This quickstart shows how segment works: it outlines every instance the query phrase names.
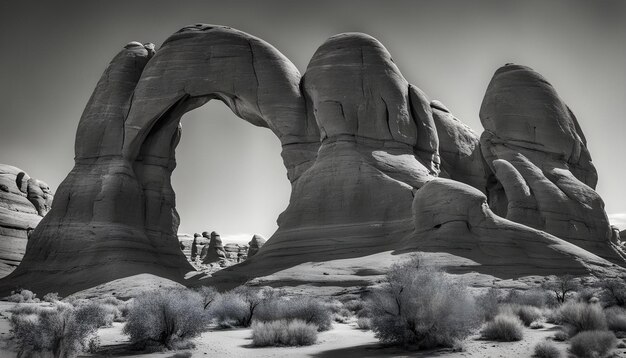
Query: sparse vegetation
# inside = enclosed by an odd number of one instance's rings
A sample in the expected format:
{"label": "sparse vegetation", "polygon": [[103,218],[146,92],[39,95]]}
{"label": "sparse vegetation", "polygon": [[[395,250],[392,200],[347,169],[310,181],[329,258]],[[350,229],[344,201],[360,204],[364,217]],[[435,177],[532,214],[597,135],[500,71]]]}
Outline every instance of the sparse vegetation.
{"label": "sparse vegetation", "polygon": [[387,274],[384,286],[374,291],[368,303],[367,309],[370,313],[372,328],[380,342],[414,348],[430,348],[440,346],[451,347],[455,341],[466,337],[479,322],[474,300],[462,283],[454,281],[442,272],[432,268],[423,266],[417,257],[406,263],[393,265]]}
{"label": "sparse vegetation", "polygon": [[321,299],[313,297],[298,296],[289,298],[285,297],[276,298],[271,300],[267,300],[261,306],[258,311],[255,320],[266,322],[281,320],[300,320],[308,324],[314,324],[319,331],[325,331],[330,329],[332,324],[332,317],[331,312]]}
{"label": "sparse vegetation", "polygon": [[555,280],[547,281],[541,286],[546,290],[553,293],[557,303],[562,304],[566,301],[567,297],[573,295],[580,289],[580,285],[572,275],[558,276]]}
{"label": "sparse vegetation", "polygon": [[616,332],[626,332],[626,309],[617,306],[613,306],[604,310],[608,328],[609,329]]}
{"label": "sparse vegetation", "polygon": [[617,278],[609,278],[599,281],[597,284],[598,288],[601,290],[600,295],[601,300],[605,306],[626,306],[626,284],[623,279]]}
{"label": "sparse vegetation", "polygon": [[509,313],[499,314],[491,321],[487,322],[481,333],[483,338],[490,340],[510,342],[508,341],[520,341],[523,337],[523,324],[518,317]]}
{"label": "sparse vegetation", "polygon": [[564,325],[570,336],[574,336],[578,332],[593,330],[607,330],[607,324],[605,316],[600,305],[570,301],[565,303],[558,309],[557,314],[558,323]]}
{"label": "sparse vegetation", "polygon": [[203,299],[197,292],[186,289],[169,289],[171,290],[155,291],[135,298],[130,306],[126,325],[124,327],[123,332],[128,335],[133,343],[143,348],[155,345],[172,349],[178,347],[189,339],[197,336],[208,328],[208,320],[203,305]]}
{"label": "sparse vegetation", "polygon": [[594,330],[582,332],[571,338],[570,345],[570,349],[571,353],[580,358],[597,358],[606,357],[609,352],[615,347],[617,341],[614,334],[609,331],[603,331]]}
{"label": "sparse vegetation", "polygon": [[105,313],[99,304],[90,304],[77,307],[57,301],[50,307],[38,307],[34,309],[14,309],[10,321],[11,326],[18,350],[18,357],[42,354],[51,354],[56,358],[60,357],[69,358],[74,357],[80,352],[88,349],[89,342],[103,322]]}
{"label": "sparse vegetation", "polygon": [[498,312],[497,308],[501,302],[503,298],[498,289],[494,288],[490,288],[484,293],[480,295],[476,298],[476,302],[478,310],[479,310],[483,320],[487,321],[491,320],[496,316]]}
{"label": "sparse vegetation", "polygon": [[499,313],[509,313],[518,317],[519,317],[525,326],[530,326],[534,322],[540,320],[542,317],[542,311],[534,306],[515,304],[505,304],[499,308]]}
{"label": "sparse vegetation", "polygon": [[317,326],[313,324],[307,324],[305,321],[297,320],[281,320],[266,322],[255,321],[252,327],[252,337],[253,345],[258,347],[269,346],[301,346],[314,344],[317,339]]}
{"label": "sparse vegetation", "polygon": [[555,299],[548,292],[543,289],[537,288],[526,290],[510,290],[501,303],[507,303],[520,305],[527,306],[531,306],[539,308],[543,308],[549,306],[554,306],[556,303]]}
{"label": "sparse vegetation", "polygon": [[539,343],[534,347],[534,357],[539,358],[559,358],[561,355],[559,349],[552,343],[548,341],[543,341]]}
{"label": "sparse vegetation", "polygon": [[18,303],[36,303],[40,302],[40,301],[32,291],[25,289],[20,289],[18,290],[12,291],[10,296],[6,298],[8,301]]}
{"label": "sparse vegetation", "polygon": [[61,300],[60,295],[59,297],[58,293],[54,292],[55,293],[47,293],[47,294],[43,296],[43,301],[48,302],[55,302]]}

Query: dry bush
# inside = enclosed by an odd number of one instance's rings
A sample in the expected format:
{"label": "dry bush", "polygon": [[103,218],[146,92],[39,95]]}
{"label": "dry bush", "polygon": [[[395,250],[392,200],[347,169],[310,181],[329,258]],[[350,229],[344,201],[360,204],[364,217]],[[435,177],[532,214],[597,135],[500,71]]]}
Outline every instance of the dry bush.
{"label": "dry bush", "polygon": [[584,287],[578,291],[576,295],[576,297],[577,301],[585,303],[591,303],[592,298],[593,299],[597,299],[599,295],[598,296],[598,291],[596,288],[590,287]]}
{"label": "dry bush", "polygon": [[518,316],[525,326],[530,326],[533,322],[541,320],[543,316],[542,312],[539,308],[532,306],[516,304],[504,304],[498,309],[499,313],[509,313]]}
{"label": "dry bush", "polygon": [[382,287],[373,291],[367,306],[371,321],[371,326],[377,338],[384,343],[420,349],[440,346],[451,347],[454,341],[465,338],[480,323],[474,300],[463,283],[454,280],[438,270],[421,265],[419,258],[415,258],[406,263],[393,265],[387,274],[385,283]]}
{"label": "dry bush", "polygon": [[579,332],[591,330],[603,330],[607,329],[607,322],[603,310],[599,305],[570,301],[562,305],[557,311],[558,323],[564,325],[570,336],[572,336]]}
{"label": "dry bush", "polygon": [[88,348],[89,339],[94,336],[104,320],[104,312],[99,304],[91,304],[76,308],[71,305],[59,302],[55,302],[52,307],[43,307],[33,310],[15,310],[11,316],[10,323],[18,351],[18,357],[24,356],[43,355],[51,354],[55,357],[71,358]]}
{"label": "dry bush", "polygon": [[490,288],[484,293],[476,297],[476,304],[481,316],[483,320],[488,321],[493,319],[497,315],[498,311],[498,307],[503,299],[499,289],[494,288]]}
{"label": "dry bush", "polygon": [[357,325],[359,329],[364,330],[371,330],[371,321],[369,318],[365,317],[361,317],[357,319]]}
{"label": "dry bush", "polygon": [[172,349],[179,347],[188,340],[197,336],[208,328],[208,319],[203,306],[202,297],[196,292],[186,289],[155,290],[134,299],[129,308],[127,322],[123,330],[124,334],[128,335],[131,341],[140,347],[156,345]]}
{"label": "dry bush", "polygon": [[52,303],[53,302],[60,301],[61,299],[58,293],[54,292],[54,293],[51,292],[46,294],[43,297],[43,301]]}
{"label": "dry bush", "polygon": [[556,332],[553,338],[556,341],[561,341],[559,342],[565,341],[569,339],[569,334],[566,332],[562,330],[560,330]]}
{"label": "dry bush", "polygon": [[539,343],[534,347],[534,357],[539,358],[559,358],[561,355],[559,350],[556,345],[547,341],[543,341]]}
{"label": "dry bush", "polygon": [[604,331],[594,330],[592,331],[584,331],[571,338],[570,345],[570,352],[580,358],[598,358],[605,357],[615,346],[617,341],[614,334],[609,331]]}
{"label": "dry bush", "polygon": [[234,326],[243,326],[247,320],[248,316],[248,312],[246,303],[238,294],[231,292],[225,292],[227,293],[219,294],[217,297],[209,307],[209,311],[210,317],[214,319],[220,327],[226,328]]}
{"label": "dry bush", "polygon": [[308,324],[300,320],[279,320],[277,321],[263,322],[255,321],[252,327],[252,335],[253,345],[258,347],[269,346],[302,346],[314,344],[317,340],[317,327],[313,324]]}
{"label": "dry bush", "polygon": [[18,289],[20,290],[12,291],[10,296],[6,298],[9,302],[20,303],[36,303],[40,302],[40,301],[32,291],[24,289]]}
{"label": "dry bush", "polygon": [[308,324],[312,324],[316,325],[319,331],[325,331],[330,329],[332,325],[332,314],[328,307],[321,299],[308,296],[299,296],[295,297],[281,297],[277,299],[267,300],[260,306],[254,320],[265,322],[281,320],[300,320]]}
{"label": "dry bush", "polygon": [[617,332],[626,332],[626,309],[617,306],[613,306],[604,310],[608,328],[609,330]]}
{"label": "dry bush", "polygon": [[481,331],[482,337],[489,340],[502,341],[518,341],[522,339],[524,326],[520,319],[516,316],[511,314],[499,314],[491,321],[487,322],[483,329]]}
{"label": "dry bush", "polygon": [[548,292],[542,289],[538,288],[534,288],[527,290],[510,290],[506,296],[503,299],[502,303],[508,303],[521,305],[528,306],[533,306],[539,308],[543,308],[556,305],[556,301],[552,295]]}
{"label": "dry bush", "polygon": [[626,284],[623,279],[617,278],[607,278],[609,279],[604,279],[598,282],[597,285],[600,290],[600,297],[599,297],[605,306],[626,306]]}
{"label": "dry bush", "polygon": [[552,293],[557,303],[561,304],[565,302],[568,296],[573,296],[581,287],[579,283],[574,276],[570,275],[565,275],[557,277],[553,280],[542,283],[542,288]]}
{"label": "dry bush", "polygon": [[343,305],[345,308],[354,313],[357,314],[364,309],[365,305],[364,301],[360,299],[352,299],[350,300],[345,302]]}

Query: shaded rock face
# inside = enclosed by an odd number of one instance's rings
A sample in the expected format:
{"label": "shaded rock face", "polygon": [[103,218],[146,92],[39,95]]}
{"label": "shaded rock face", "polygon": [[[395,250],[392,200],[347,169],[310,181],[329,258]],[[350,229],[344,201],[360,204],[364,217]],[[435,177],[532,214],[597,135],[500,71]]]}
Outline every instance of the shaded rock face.
{"label": "shaded rock face", "polygon": [[248,243],[249,247],[247,254],[248,259],[249,258],[257,254],[260,248],[265,244],[266,240],[261,236],[257,234],[254,234],[250,242]]}
{"label": "shaded rock face", "polygon": [[[593,189],[597,180],[579,123],[546,80],[525,66],[505,66],[497,71],[487,91],[480,115],[486,131],[479,137],[446,108],[406,80],[383,45],[369,35],[350,33],[330,37],[314,54],[303,77],[288,59],[265,41],[227,27],[198,24],[184,28],[167,39],[157,52],[151,44],[130,43],[114,58],[100,80],[82,116],[77,133],[75,166],[61,185],[51,210],[33,233],[21,266],[0,283],[0,292],[21,284],[37,291],[68,293],[119,278],[146,272],[183,282],[185,273],[193,269],[181,251],[176,236],[179,221],[170,177],[176,165],[175,150],[181,135],[181,116],[214,98],[224,102],[239,118],[272,131],[281,143],[283,160],[292,188],[289,206],[278,218],[278,230],[248,261],[213,275],[232,284],[302,263],[362,256],[383,251],[442,251],[451,255],[450,267],[459,268],[470,261],[476,269],[503,276],[589,272],[610,265],[605,259],[624,264],[612,238],[601,199]],[[224,246],[215,232],[200,253],[202,262],[225,261],[244,247]]]}
{"label": "shaded rock face", "polygon": [[597,180],[597,174],[586,145],[586,141],[575,116],[557,94],[553,87],[540,75],[529,68],[516,65],[509,65],[501,68],[496,72],[488,87],[480,112],[481,121],[485,129],[481,137],[481,148],[486,162],[493,174],[487,188],[490,205],[497,214],[511,220],[552,234],[608,259],[621,261],[609,244],[613,234],[601,198],[594,190]]}
{"label": "shaded rock face", "polygon": [[49,210],[53,199],[53,195],[48,185],[39,180],[31,178],[24,172],[18,168],[0,163],[0,277],[6,276],[18,266],[24,254],[29,236]]}

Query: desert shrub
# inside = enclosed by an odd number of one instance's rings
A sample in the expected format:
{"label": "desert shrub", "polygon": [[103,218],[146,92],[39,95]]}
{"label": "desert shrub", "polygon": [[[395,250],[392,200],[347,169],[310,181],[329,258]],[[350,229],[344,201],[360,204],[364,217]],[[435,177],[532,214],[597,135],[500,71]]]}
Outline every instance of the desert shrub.
{"label": "desert shrub", "polygon": [[6,298],[8,301],[18,303],[36,303],[40,302],[40,301],[32,291],[24,289],[18,289],[20,290],[12,291],[10,296]]}
{"label": "desert shrub", "polygon": [[606,318],[608,329],[617,332],[621,331],[622,332],[626,331],[626,309],[617,306],[613,306],[603,310]]}
{"label": "desert shrub", "polygon": [[561,355],[559,349],[552,343],[547,341],[543,341],[539,343],[534,347],[534,357],[539,358],[559,358]]}
{"label": "desert shrub", "polygon": [[535,321],[529,325],[529,328],[534,329],[539,329],[544,328],[544,326],[541,322]]}
{"label": "desert shrub", "polygon": [[197,336],[208,328],[208,321],[206,312],[203,308],[202,297],[196,292],[186,289],[171,289],[169,290],[154,291],[135,298],[130,305],[126,324],[122,332],[129,336],[131,341],[139,346],[158,345],[171,349],[178,347],[180,343]]}
{"label": "desert shrub", "polygon": [[534,288],[527,290],[510,290],[507,295],[503,298],[502,303],[508,303],[529,306],[533,306],[539,308],[556,305],[556,302],[553,296],[548,292],[542,289],[538,288]]}
{"label": "desert shrub", "polygon": [[205,309],[206,311],[212,303],[218,298],[219,294],[217,290],[212,287],[204,286],[201,287],[197,289],[197,291],[200,295],[202,297],[204,310]]}
{"label": "desert shrub", "polygon": [[51,292],[46,294],[43,297],[43,301],[48,302],[53,302],[58,301],[61,299],[58,293],[54,292],[54,293]]}
{"label": "desert shrub", "polygon": [[523,324],[517,316],[510,314],[499,314],[491,321],[487,322],[481,331],[482,337],[489,340],[502,341],[520,341],[523,337]]}
{"label": "desert shrub", "polygon": [[591,303],[591,299],[595,299],[599,296],[598,295],[597,289],[596,289],[592,287],[584,287],[579,290],[576,294],[576,300],[580,302],[587,303]]}
{"label": "desert shrub", "polygon": [[371,321],[369,318],[365,317],[361,317],[357,319],[357,326],[359,329],[366,330],[370,330],[371,328]]}
{"label": "desert shrub", "polygon": [[558,323],[564,325],[568,329],[568,333],[572,336],[579,332],[591,330],[605,330],[607,327],[607,322],[601,307],[596,304],[589,304],[571,301],[569,301],[562,305],[557,311]]}
{"label": "desert shrub", "polygon": [[597,285],[600,290],[600,297],[599,297],[605,306],[611,306],[615,305],[620,306],[626,306],[626,284],[623,279],[617,278],[609,278],[598,281]]}
{"label": "desert shrub", "polygon": [[549,292],[553,293],[553,297],[557,303],[561,304],[565,302],[568,296],[572,296],[580,289],[580,285],[576,279],[571,275],[565,275],[554,278],[556,279],[548,281],[542,284],[542,288]]}
{"label": "desert shrub", "polygon": [[313,324],[308,324],[300,320],[279,320],[275,321],[265,322],[255,321],[252,327],[252,337],[253,345],[258,347],[267,346],[301,346],[314,344],[317,339],[317,327]]}
{"label": "desert shrub", "polygon": [[99,305],[87,305],[77,308],[70,305],[57,302],[51,307],[43,307],[31,313],[24,312],[14,312],[11,317],[10,322],[18,351],[18,357],[41,354],[51,354],[56,357],[75,357],[78,353],[87,349],[89,339],[95,335],[104,318],[104,313]]}
{"label": "desert shrub", "polygon": [[[308,324],[313,324],[317,326],[319,331],[325,331],[330,329],[332,324],[332,316],[330,311],[321,299],[308,296],[284,297],[272,300],[266,300],[259,308],[254,320],[265,322],[281,320],[300,320]],[[351,313],[347,312],[348,316]]]}
{"label": "desert shrub", "polygon": [[373,291],[367,306],[371,320],[371,326],[377,338],[383,343],[416,348],[430,348],[440,346],[450,347],[455,340],[466,338],[479,323],[474,300],[463,283],[451,279],[439,270],[421,265],[419,258],[415,258],[406,263],[393,265],[387,274],[383,286]]}
{"label": "desert shrub", "polygon": [[539,308],[532,306],[516,304],[506,304],[501,306],[499,310],[500,313],[508,313],[518,316],[525,326],[530,326],[534,322],[540,320],[542,317],[542,312]]}
{"label": "desert shrub", "polygon": [[493,319],[498,312],[498,306],[502,300],[502,296],[499,290],[495,288],[490,288],[484,293],[476,297],[476,304],[481,316],[483,320],[488,321]]}
{"label": "desert shrub", "polygon": [[354,313],[357,314],[364,309],[365,305],[364,301],[360,299],[351,299],[353,300],[346,301],[343,305],[345,308]]}
{"label": "desert shrub", "polygon": [[341,310],[333,314],[332,315],[334,321],[340,323],[347,323],[353,315],[351,311],[345,308],[342,308]]}
{"label": "desert shrub", "polygon": [[582,358],[597,358],[604,357],[616,346],[616,339],[614,334],[609,331],[602,331],[594,330],[592,331],[588,331],[582,332],[571,338],[570,345],[570,351],[576,356]]}
{"label": "desert shrub", "polygon": [[234,326],[243,326],[247,320],[248,314],[247,304],[240,296],[232,292],[228,292],[221,294],[219,294],[209,308],[210,316],[216,321],[219,326],[224,328]]}
{"label": "desert shrub", "polygon": [[569,334],[566,332],[562,330],[560,330],[556,332],[553,338],[556,341],[561,341],[559,342],[565,341],[569,339]]}
{"label": "desert shrub", "polygon": [[343,304],[343,303],[338,300],[334,299],[333,299],[322,302],[324,303],[325,309],[334,315],[335,314],[341,313],[343,310],[345,314],[346,309]]}

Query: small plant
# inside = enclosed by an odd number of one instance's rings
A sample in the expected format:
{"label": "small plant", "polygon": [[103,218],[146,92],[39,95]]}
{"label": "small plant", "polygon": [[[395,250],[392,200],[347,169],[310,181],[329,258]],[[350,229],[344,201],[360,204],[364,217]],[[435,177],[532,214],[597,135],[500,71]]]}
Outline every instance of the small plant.
{"label": "small plant", "polygon": [[478,310],[479,310],[483,320],[488,321],[493,319],[497,315],[498,311],[498,307],[502,300],[502,298],[499,290],[495,288],[489,288],[484,294],[480,295],[476,298],[476,302]]}
{"label": "small plant", "polygon": [[534,329],[540,329],[544,328],[544,326],[541,322],[533,321],[529,326],[529,328]]}
{"label": "small plant", "polygon": [[371,328],[371,321],[369,318],[365,317],[361,317],[357,319],[357,326],[359,329],[366,330],[370,330]]}
{"label": "small plant", "polygon": [[559,358],[561,355],[559,350],[553,343],[546,341],[542,341],[535,346],[534,351],[534,357],[539,358]]}
{"label": "small plant", "polygon": [[510,313],[519,317],[525,326],[529,326],[534,322],[540,320],[542,317],[542,311],[536,307],[527,305],[513,304],[506,304],[501,306],[499,310],[500,313]]}
{"label": "small plant", "polygon": [[41,307],[33,311],[14,311],[10,320],[11,327],[18,350],[18,357],[50,353],[55,357],[64,357],[69,358],[74,357],[81,351],[89,349],[90,338],[94,336],[104,320],[104,314],[99,305],[92,304],[76,308],[71,305],[60,302],[55,302],[52,307]]}
{"label": "small plant", "polygon": [[614,334],[609,331],[602,331],[595,330],[591,331],[584,331],[571,338],[570,345],[570,351],[576,356],[582,358],[588,358],[605,357],[615,346],[617,341]]}
{"label": "small plant", "polygon": [[189,339],[197,336],[208,328],[208,320],[203,305],[202,297],[196,292],[186,289],[171,289],[160,291],[154,291],[135,298],[129,308],[127,322],[123,329],[124,333],[130,337],[131,342],[144,347],[155,344],[171,349],[179,347]]}
{"label": "small plant", "polygon": [[481,333],[483,338],[490,340],[501,341],[520,341],[523,337],[523,324],[518,317],[510,314],[499,314],[491,321],[487,322]]}
{"label": "small plant", "polygon": [[8,301],[18,303],[36,303],[40,302],[40,301],[32,291],[24,289],[18,289],[20,290],[12,291],[10,296],[6,298]]}
{"label": "small plant", "polygon": [[606,319],[601,307],[596,304],[589,304],[571,301],[562,305],[557,312],[559,323],[565,326],[569,331],[570,336],[572,336],[579,332],[590,330],[607,330],[607,324]]}
{"label": "small plant", "polygon": [[562,342],[568,340],[570,336],[569,335],[568,333],[562,330],[560,330],[556,332],[553,338],[555,341],[559,341]]}
{"label": "small plant", "polygon": [[[330,329],[332,325],[332,315],[327,305],[319,298],[299,296],[288,298],[282,297],[278,299],[266,300],[261,306],[257,312],[255,319],[264,322],[280,320],[301,320],[308,324],[313,324],[317,326],[319,331],[325,331]],[[343,313],[351,315],[346,309]]]}
{"label": "small plant", "polygon": [[597,285],[601,291],[600,297],[605,306],[611,306],[615,305],[620,306],[626,306],[626,284],[623,279],[617,278],[608,278],[598,282]]}
{"label": "small plant", "polygon": [[43,301],[52,303],[53,302],[59,301],[61,299],[57,292],[52,293],[51,291],[51,293],[47,293],[47,294],[43,296]]}
{"label": "small plant", "polygon": [[609,330],[617,332],[622,332],[626,331],[626,309],[617,306],[613,306],[604,310],[608,328]]}
{"label": "small plant", "polygon": [[252,337],[253,345],[258,347],[269,346],[302,346],[314,344],[317,340],[317,326],[312,324],[308,324],[300,320],[278,320],[280,321],[262,322],[254,322],[252,329]]}
{"label": "small plant", "polygon": [[569,295],[573,295],[576,291],[580,289],[580,285],[572,275],[557,276],[555,280],[545,282],[542,286],[542,288],[553,293],[556,300],[559,304],[564,303]]}
{"label": "small plant", "polygon": [[383,287],[374,291],[368,303],[367,307],[371,320],[371,326],[377,338],[383,343],[415,348],[451,347],[454,341],[466,338],[479,323],[479,319],[474,300],[463,283],[453,280],[440,270],[423,266],[418,257],[405,263],[392,266],[386,276],[386,281]]}

